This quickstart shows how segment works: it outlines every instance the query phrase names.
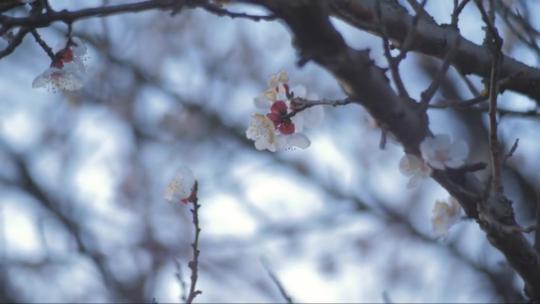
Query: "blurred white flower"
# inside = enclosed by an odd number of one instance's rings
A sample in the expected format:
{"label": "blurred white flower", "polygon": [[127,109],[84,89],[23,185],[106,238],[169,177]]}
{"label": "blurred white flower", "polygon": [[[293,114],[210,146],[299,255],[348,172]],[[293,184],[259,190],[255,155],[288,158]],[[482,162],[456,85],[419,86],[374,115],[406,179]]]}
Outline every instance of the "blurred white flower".
{"label": "blurred white flower", "polygon": [[32,84],[32,88],[46,87],[50,87],[54,90],[57,89],[65,91],[75,91],[81,89],[83,85],[83,78],[84,70],[81,70],[80,67],[73,63],[66,63],[62,68],[58,68],[54,67],[49,68],[35,78]]}
{"label": "blurred white flower", "polygon": [[167,187],[164,193],[164,199],[172,203],[182,202],[184,203],[188,203],[189,199],[192,194],[195,183],[195,179],[193,174],[191,170],[187,167],[183,167],[176,171],[174,178],[170,182]]}
{"label": "blurred white flower", "polygon": [[401,159],[399,165],[399,169],[402,174],[410,178],[407,184],[407,188],[413,188],[417,186],[421,180],[429,177],[432,171],[431,169],[423,160],[416,156],[411,154],[405,154]]}
{"label": "blurred white flower", "polygon": [[268,89],[254,99],[255,106],[265,114],[253,114],[250,125],[246,132],[247,138],[255,141],[255,145],[258,150],[268,150],[273,152],[298,148],[304,149],[310,146],[310,140],[305,134],[301,133],[305,127],[313,127],[318,125],[323,120],[324,114],[322,107],[317,106],[308,108],[301,111],[296,112],[293,103],[294,98],[301,98],[311,100],[319,99],[316,94],[307,95],[307,91],[305,87],[299,85],[292,89],[289,88],[287,72],[283,71],[271,76],[268,82]]}
{"label": "blurred white flower", "polygon": [[274,88],[280,86],[278,85],[286,84],[289,80],[288,73],[285,71],[280,71],[279,73],[271,75],[268,81],[268,88]]}
{"label": "blurred white flower", "polygon": [[440,134],[433,137],[427,137],[420,145],[420,149],[423,156],[432,168],[443,170],[447,167],[456,168],[464,165],[466,159],[469,151],[467,144],[462,140],[458,140],[451,142],[450,136],[446,134]]}
{"label": "blurred white flower", "polygon": [[461,214],[461,207],[457,200],[453,197],[449,197],[448,202],[442,201],[436,201],[432,213],[432,227],[434,234],[438,237],[446,237],[450,228],[456,223],[458,222]]}
{"label": "blurred white flower", "polygon": [[32,84],[32,88],[46,87],[54,89],[52,90],[74,91],[82,88],[86,69],[84,63],[86,52],[86,48],[79,39],[74,38],[72,45],[60,50],[55,54],[55,58],[49,68],[35,78]]}

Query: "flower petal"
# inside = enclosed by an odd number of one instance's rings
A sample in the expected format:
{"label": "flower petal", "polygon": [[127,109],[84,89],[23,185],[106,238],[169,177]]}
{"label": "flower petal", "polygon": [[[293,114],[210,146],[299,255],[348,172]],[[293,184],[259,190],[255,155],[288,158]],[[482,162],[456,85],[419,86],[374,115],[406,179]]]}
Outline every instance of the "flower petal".
{"label": "flower petal", "polygon": [[179,202],[184,199],[190,196],[192,192],[194,186],[195,180],[193,173],[189,168],[185,167],[180,167],[177,171],[174,177],[170,182],[165,190],[164,199],[170,202]]}
{"label": "flower petal", "polygon": [[460,159],[460,160],[464,160],[468,157],[469,150],[468,146],[465,141],[461,140],[457,140],[451,145],[449,150],[451,158]]}
{"label": "flower petal", "polygon": [[315,106],[302,111],[302,112],[304,120],[304,126],[312,128],[320,125],[324,119],[324,108],[321,106]]}
{"label": "flower petal", "polygon": [[309,147],[311,143],[308,137],[301,133],[294,133],[294,134],[287,136],[287,142],[289,146],[297,147],[303,149],[305,149]]}
{"label": "flower petal", "polygon": [[451,144],[451,139],[449,135],[447,134],[438,134],[436,135],[430,139],[430,145],[431,145],[433,149],[447,149]]}

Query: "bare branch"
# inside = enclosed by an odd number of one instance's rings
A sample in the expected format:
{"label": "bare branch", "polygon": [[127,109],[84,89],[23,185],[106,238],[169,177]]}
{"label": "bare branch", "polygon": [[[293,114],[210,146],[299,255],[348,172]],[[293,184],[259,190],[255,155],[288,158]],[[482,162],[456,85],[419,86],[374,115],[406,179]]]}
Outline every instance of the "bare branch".
{"label": "bare branch", "polygon": [[186,301],[186,303],[191,304],[197,295],[201,294],[203,292],[196,289],[196,285],[198,278],[199,254],[200,256],[199,243],[199,237],[201,230],[199,223],[199,209],[201,205],[198,202],[198,184],[196,181],[193,187],[193,192],[188,201],[193,204],[193,208],[189,211],[192,213],[192,218],[195,230],[195,235],[194,240],[191,246],[193,251],[193,259],[187,264],[191,271],[190,282],[190,286]]}
{"label": "bare branch", "polygon": [[274,273],[266,260],[262,259],[261,258],[261,262],[268,274],[272,281],[277,287],[282,297],[285,299],[286,303],[290,303],[290,304],[294,303],[290,295],[288,294],[283,285],[279,279]]}
{"label": "bare branch", "polygon": [[[475,2],[482,16],[483,21],[487,24],[486,37],[486,41],[491,50],[493,59],[489,81],[489,123],[491,160],[492,178],[492,190],[497,194],[502,194],[503,190],[501,179],[501,165],[499,151],[499,144],[497,134],[497,99],[499,92],[498,84],[500,59],[502,44],[503,43],[502,39],[499,35],[494,23],[494,15],[488,16],[488,14],[485,10],[481,1],[475,0]],[[492,13],[494,10],[490,10]]]}

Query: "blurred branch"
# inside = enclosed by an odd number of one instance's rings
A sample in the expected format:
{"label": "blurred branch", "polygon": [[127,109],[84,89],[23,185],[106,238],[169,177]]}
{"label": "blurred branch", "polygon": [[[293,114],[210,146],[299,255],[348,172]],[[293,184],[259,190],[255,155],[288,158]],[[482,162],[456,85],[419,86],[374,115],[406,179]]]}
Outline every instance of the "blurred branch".
{"label": "blurred branch", "polygon": [[188,0],[149,0],[132,3],[128,3],[115,5],[108,5],[71,11],[67,10],[57,11],[53,10],[49,5],[47,1],[44,2],[47,9],[43,13],[39,8],[42,4],[36,4],[33,8],[30,16],[20,17],[16,17],[0,14],[0,30],[2,33],[7,31],[14,27],[21,27],[18,33],[5,49],[0,51],[0,59],[12,53],[20,44],[27,33],[31,32],[39,43],[49,56],[51,55],[44,46],[41,39],[36,36],[35,29],[49,26],[55,22],[63,22],[69,25],[79,20],[96,17],[103,17],[121,14],[142,12],[159,9],[160,10],[171,10],[173,14],[180,10],[184,7],[191,8],[201,7],[211,13],[221,16],[225,16],[233,18],[242,18],[255,21],[268,20],[274,20],[276,17],[269,15],[254,15],[243,13],[229,11],[206,1]]}
{"label": "blurred branch", "polygon": [[290,295],[288,294],[283,285],[279,279],[274,273],[270,267],[267,261],[261,258],[261,262],[269,276],[273,283],[275,284],[279,291],[282,297],[285,299],[286,303],[290,304],[294,303]]}

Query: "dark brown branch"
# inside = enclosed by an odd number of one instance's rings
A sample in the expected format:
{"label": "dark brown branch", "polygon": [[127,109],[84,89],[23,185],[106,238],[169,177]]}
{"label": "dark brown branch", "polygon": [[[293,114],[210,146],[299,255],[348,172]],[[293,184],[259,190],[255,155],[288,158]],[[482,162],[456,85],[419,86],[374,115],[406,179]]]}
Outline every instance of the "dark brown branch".
{"label": "dark brown branch", "polygon": [[[435,25],[419,19],[419,25],[415,34],[415,39],[409,50],[443,59],[447,51],[449,42],[457,38],[461,40],[459,49],[452,64],[465,75],[474,74],[485,78],[489,78],[492,56],[489,50],[464,38],[452,27]],[[387,31],[388,38],[393,41],[403,42],[411,29],[413,16],[409,15],[403,8],[395,4],[390,5],[387,1],[371,0],[356,1],[350,0],[335,0],[329,5],[334,16],[360,29],[382,36],[376,11],[376,7],[379,2],[384,12],[383,22]],[[531,67],[507,56],[502,56],[499,74],[503,78],[513,74],[517,76],[508,82],[505,88],[527,95],[540,103],[540,69]]]}
{"label": "dark brown branch", "polygon": [[34,29],[30,31],[32,35],[36,41],[46,53],[50,58],[52,62],[53,61],[55,60],[55,55],[51,48],[48,45],[41,37],[37,31],[37,30]]}
{"label": "dark brown branch", "polygon": [[7,47],[4,50],[0,51],[0,59],[9,55],[21,44],[23,40],[26,35],[30,30],[26,27],[22,27],[13,38],[9,43]]}
{"label": "dark brown branch", "polygon": [[71,23],[83,19],[94,17],[102,17],[126,13],[133,13],[157,9],[167,10],[166,9],[176,10],[184,5],[195,7],[201,5],[205,10],[221,16],[228,16],[234,18],[245,18],[257,21],[262,20],[272,20],[276,17],[270,16],[258,16],[242,13],[237,13],[228,11],[211,5],[203,1],[203,2],[184,0],[150,0],[138,2],[89,8],[73,11],[61,10],[63,11],[49,11],[45,14],[26,17],[12,17],[4,15],[0,15],[0,24],[6,27],[21,26],[26,26],[34,28],[47,27],[52,23],[59,21],[67,23]]}

